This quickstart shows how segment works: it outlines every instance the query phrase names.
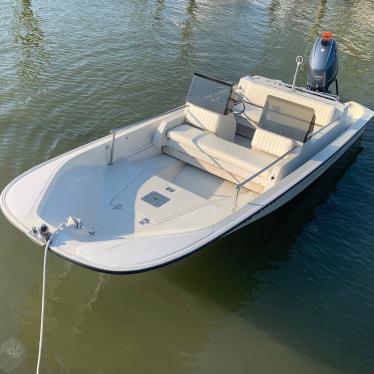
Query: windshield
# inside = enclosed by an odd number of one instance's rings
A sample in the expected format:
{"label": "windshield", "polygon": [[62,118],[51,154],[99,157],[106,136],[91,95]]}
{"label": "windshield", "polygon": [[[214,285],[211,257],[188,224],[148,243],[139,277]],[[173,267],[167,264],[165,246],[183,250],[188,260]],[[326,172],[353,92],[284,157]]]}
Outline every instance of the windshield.
{"label": "windshield", "polygon": [[226,114],[228,104],[232,90],[232,83],[222,81],[195,73],[186,100],[187,102],[220,114]]}
{"label": "windshield", "polygon": [[313,130],[315,118],[315,114],[314,109],[293,102],[269,95],[265,104],[259,123],[259,127],[272,132],[298,141],[305,142],[309,133]]}

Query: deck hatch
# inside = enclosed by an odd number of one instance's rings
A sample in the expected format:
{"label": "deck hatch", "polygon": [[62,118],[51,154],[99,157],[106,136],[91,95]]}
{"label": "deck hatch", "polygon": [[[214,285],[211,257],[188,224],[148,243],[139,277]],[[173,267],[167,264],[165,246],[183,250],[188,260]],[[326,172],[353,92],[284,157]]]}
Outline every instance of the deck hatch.
{"label": "deck hatch", "polygon": [[142,197],[141,199],[146,202],[155,207],[160,207],[166,203],[171,199],[163,195],[156,191],[153,191],[148,194]]}

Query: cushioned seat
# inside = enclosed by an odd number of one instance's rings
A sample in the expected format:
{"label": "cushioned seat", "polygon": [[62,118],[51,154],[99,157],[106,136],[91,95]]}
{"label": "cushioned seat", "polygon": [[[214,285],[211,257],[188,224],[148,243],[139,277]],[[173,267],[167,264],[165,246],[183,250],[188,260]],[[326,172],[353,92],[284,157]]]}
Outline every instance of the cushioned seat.
{"label": "cushioned seat", "polygon": [[[153,140],[154,147],[162,148],[162,152],[237,184],[266,168],[264,172],[254,178],[244,186],[256,192],[261,192],[286,176],[326,143],[330,134],[343,131],[345,110],[344,105],[321,98],[317,100],[306,93],[293,93],[287,88],[275,85],[271,80],[267,84],[255,78],[245,77],[240,80],[238,89],[247,101],[244,113],[235,117],[244,120],[250,127],[251,148],[244,147],[235,143],[235,133],[240,134],[241,127],[236,128],[234,113],[219,114],[189,103],[184,111],[167,117],[159,124]],[[314,124],[319,128],[328,127],[314,138],[304,144]],[[309,124],[306,135],[299,122]],[[269,167],[277,158],[279,162]]]}
{"label": "cushioned seat", "polygon": [[190,103],[186,111],[186,115],[185,122],[199,128],[214,134],[218,137],[231,141],[233,141],[235,137],[236,124],[234,115],[231,113],[225,115],[219,114],[197,106]]}
{"label": "cushioned seat", "polygon": [[259,152],[254,149],[250,149],[243,147],[231,142],[227,141],[212,134],[193,127],[186,124],[170,130],[167,135],[167,145],[187,153],[191,150],[203,153],[200,157],[208,156],[212,163],[218,164],[219,160],[238,168],[244,169],[245,175],[249,175],[248,171],[256,172],[264,167],[275,159],[275,156],[268,153]]}
{"label": "cushioned seat", "polygon": [[[166,144],[163,148],[163,152],[230,181],[238,183],[249,177],[264,168],[276,159],[275,155],[261,151],[255,148],[249,149],[226,140],[206,131],[203,131],[187,124],[183,124],[168,131]],[[245,187],[249,188],[256,192],[262,192],[268,181],[268,172],[256,178]],[[264,140],[259,137],[257,144],[260,145]]]}
{"label": "cushioned seat", "polygon": [[214,134],[218,137],[234,142],[236,130],[236,121],[233,113],[224,114],[219,114],[197,106],[192,104],[188,104],[183,112],[179,112],[168,116],[161,122],[156,131],[154,136],[153,143],[154,146],[160,148],[166,144],[166,135],[169,130],[182,124],[187,123],[210,133]]}
{"label": "cushioned seat", "polygon": [[252,106],[256,106],[260,108],[264,106],[268,95],[270,95],[294,102],[314,109],[316,118],[315,119],[315,123],[319,126],[324,126],[338,119],[343,115],[344,105],[321,97],[316,100],[307,93],[298,92],[297,94],[292,92],[287,88],[280,86],[278,87],[271,84],[273,83],[265,84],[262,77],[248,77],[240,78],[238,89],[249,103],[250,113],[252,110]]}
{"label": "cushioned seat", "polygon": [[258,128],[255,132],[251,145],[253,150],[264,152],[270,154],[275,157],[280,157],[295,147],[298,143],[294,140],[268,131],[261,128]]}

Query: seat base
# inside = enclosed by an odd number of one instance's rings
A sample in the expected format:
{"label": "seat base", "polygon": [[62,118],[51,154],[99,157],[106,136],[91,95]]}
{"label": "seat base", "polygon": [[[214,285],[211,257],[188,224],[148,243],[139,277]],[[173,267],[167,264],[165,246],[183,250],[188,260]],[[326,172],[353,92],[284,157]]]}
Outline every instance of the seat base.
{"label": "seat base", "polygon": [[[216,167],[211,164],[192,157],[185,153],[172,148],[167,146],[163,147],[164,153],[198,168],[199,168],[228,181],[237,184],[246,178],[239,177],[222,168]],[[258,194],[261,194],[264,190],[264,186],[254,182],[250,182],[242,186],[245,188]]]}
{"label": "seat base", "polygon": [[[218,176],[234,183],[239,183],[264,168],[275,160],[275,156],[254,149],[250,149],[225,140],[205,131],[198,129],[186,124],[184,124],[168,131],[166,144],[163,148],[163,152]],[[265,172],[264,174],[257,177],[249,184],[245,187],[258,193],[262,192],[268,183],[269,176],[269,172]]]}

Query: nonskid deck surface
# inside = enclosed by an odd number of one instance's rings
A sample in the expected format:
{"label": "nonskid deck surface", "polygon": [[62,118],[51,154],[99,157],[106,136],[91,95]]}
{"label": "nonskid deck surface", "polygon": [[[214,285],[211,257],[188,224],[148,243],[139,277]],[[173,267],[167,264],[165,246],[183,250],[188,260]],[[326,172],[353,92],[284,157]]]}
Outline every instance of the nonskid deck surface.
{"label": "nonskid deck surface", "polygon": [[[162,154],[157,156],[137,161],[127,162],[123,160],[100,171],[92,172],[88,183],[94,191],[94,197],[91,192],[86,198],[84,186],[76,186],[75,191],[80,191],[80,197],[77,202],[80,211],[73,203],[71,207],[72,212],[68,213],[69,208],[64,205],[57,210],[56,204],[45,204],[40,213],[48,221],[57,222],[64,219],[50,216],[63,209],[65,215],[77,215],[90,226],[94,226],[97,233],[95,240],[112,238],[166,234],[190,231],[204,228],[217,222],[232,213],[234,190],[234,184],[166,155]],[[239,207],[259,196],[256,193],[243,189],[239,201]],[[49,194],[48,201],[58,199],[59,190],[64,187],[60,185],[59,189]],[[68,183],[70,178],[65,174],[59,180]],[[74,170],[66,172],[75,175]]]}

